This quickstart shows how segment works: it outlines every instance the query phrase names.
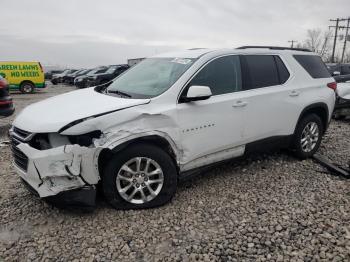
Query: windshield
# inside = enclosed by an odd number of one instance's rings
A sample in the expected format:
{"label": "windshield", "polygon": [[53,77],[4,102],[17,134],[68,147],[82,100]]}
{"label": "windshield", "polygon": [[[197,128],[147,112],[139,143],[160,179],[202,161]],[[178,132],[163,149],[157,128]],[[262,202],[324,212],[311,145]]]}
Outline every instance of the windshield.
{"label": "windshield", "polygon": [[84,70],[78,70],[76,71],[71,73],[72,76],[73,74],[73,76],[78,74]]}
{"label": "windshield", "polygon": [[107,71],[104,73],[112,74],[110,73],[114,73],[115,69],[116,71],[117,66],[113,66],[109,67]]}
{"label": "windshield", "polygon": [[90,76],[93,75],[97,73],[101,73],[105,71],[106,71],[107,68],[97,68],[92,70],[86,75]]}
{"label": "windshield", "polygon": [[127,71],[111,83],[106,92],[109,93],[116,93],[118,92],[126,94],[133,98],[151,98],[159,95],[169,89],[188,68],[194,63],[195,59],[181,58],[150,58],[143,61]]}
{"label": "windshield", "polygon": [[76,75],[77,75],[80,74],[78,75],[85,74],[90,70],[86,69],[84,70],[83,70],[77,73]]}
{"label": "windshield", "polygon": [[67,69],[65,70],[60,74],[64,75],[68,74],[70,71],[71,70]]}

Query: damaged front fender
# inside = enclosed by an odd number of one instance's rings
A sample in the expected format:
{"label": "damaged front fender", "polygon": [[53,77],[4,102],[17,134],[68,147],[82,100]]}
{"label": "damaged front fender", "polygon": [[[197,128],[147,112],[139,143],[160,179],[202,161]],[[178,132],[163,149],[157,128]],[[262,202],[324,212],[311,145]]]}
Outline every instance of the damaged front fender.
{"label": "damaged front fender", "polygon": [[37,191],[40,197],[52,196],[64,191],[80,188],[84,186],[93,185],[97,184],[100,179],[98,171],[97,160],[100,149],[84,147],[77,145],[66,145],[46,150],[38,150],[24,143],[22,143],[17,146],[28,158],[28,166],[26,172],[18,168],[20,173],[21,178],[25,180],[35,191]]}

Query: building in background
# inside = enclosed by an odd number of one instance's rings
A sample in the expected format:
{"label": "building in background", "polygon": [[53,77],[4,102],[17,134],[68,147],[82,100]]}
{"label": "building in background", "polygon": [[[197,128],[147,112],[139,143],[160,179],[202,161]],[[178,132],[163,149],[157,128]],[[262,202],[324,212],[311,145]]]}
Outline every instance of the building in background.
{"label": "building in background", "polygon": [[131,67],[135,65],[145,59],[146,58],[132,58],[134,59],[129,59],[127,60],[127,64]]}

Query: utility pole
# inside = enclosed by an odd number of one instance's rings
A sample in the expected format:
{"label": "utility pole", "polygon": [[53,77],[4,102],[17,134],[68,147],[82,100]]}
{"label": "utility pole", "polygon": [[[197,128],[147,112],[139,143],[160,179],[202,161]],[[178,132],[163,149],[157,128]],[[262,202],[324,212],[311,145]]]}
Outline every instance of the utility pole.
{"label": "utility pole", "polygon": [[349,19],[338,18],[337,19],[333,19],[329,20],[332,22],[336,22],[336,25],[334,26],[329,26],[329,28],[333,28],[333,27],[335,28],[335,32],[333,46],[332,54],[331,58],[331,62],[333,63],[335,62],[334,57],[335,56],[336,44],[338,35],[338,31],[340,27],[339,26],[339,22],[348,20]]}
{"label": "utility pole", "polygon": [[342,64],[344,60],[344,58],[346,48],[347,40],[349,32],[350,18],[350,16],[347,20],[346,32],[345,35],[342,54],[341,61]]}
{"label": "utility pole", "polygon": [[287,42],[290,43],[291,43],[291,48],[295,47],[294,46],[294,43],[298,43],[297,42],[296,40],[291,40]]}

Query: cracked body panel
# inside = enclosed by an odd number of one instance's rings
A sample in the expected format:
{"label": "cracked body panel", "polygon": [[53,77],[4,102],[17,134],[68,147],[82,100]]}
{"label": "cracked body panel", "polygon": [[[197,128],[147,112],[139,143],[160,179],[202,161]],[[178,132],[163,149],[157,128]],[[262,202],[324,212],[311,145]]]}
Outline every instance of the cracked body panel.
{"label": "cracked body panel", "polygon": [[28,165],[27,172],[25,172],[19,168],[17,168],[20,173],[21,178],[25,180],[35,191],[37,191],[40,197],[45,197],[55,195],[63,191],[80,188],[84,186],[97,184],[100,179],[97,167],[94,163],[99,149],[93,148],[82,147],[78,145],[68,145],[46,150],[38,150],[26,144],[22,143],[17,146],[28,158]]}

